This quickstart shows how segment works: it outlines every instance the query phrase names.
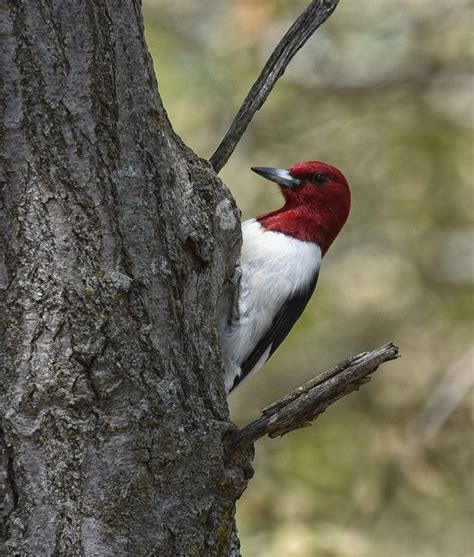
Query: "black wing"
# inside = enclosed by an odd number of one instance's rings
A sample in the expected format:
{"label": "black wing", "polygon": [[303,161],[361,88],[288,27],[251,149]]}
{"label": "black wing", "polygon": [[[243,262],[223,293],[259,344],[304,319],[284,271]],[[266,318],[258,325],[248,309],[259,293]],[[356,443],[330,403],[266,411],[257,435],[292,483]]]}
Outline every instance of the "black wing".
{"label": "black wing", "polygon": [[230,392],[239,385],[253,369],[270,345],[271,344],[270,352],[267,361],[286,337],[304,310],[315,289],[319,274],[319,270],[308,287],[291,298],[286,301],[275,316],[270,327],[249,356],[241,366],[242,372],[240,376],[236,376]]}

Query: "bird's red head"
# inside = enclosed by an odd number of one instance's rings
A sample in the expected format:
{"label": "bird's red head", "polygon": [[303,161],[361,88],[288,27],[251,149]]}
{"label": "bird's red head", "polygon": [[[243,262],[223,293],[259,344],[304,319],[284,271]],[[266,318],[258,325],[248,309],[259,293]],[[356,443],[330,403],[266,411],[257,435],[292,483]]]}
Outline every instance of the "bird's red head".
{"label": "bird's red head", "polygon": [[279,184],[286,203],[281,209],[256,217],[265,229],[284,233],[301,240],[317,243],[324,255],[336,237],[348,218],[351,202],[350,190],[344,175],[336,168],[328,164],[316,161],[309,161],[295,164],[288,170],[273,168],[252,168],[252,170],[264,177]]}

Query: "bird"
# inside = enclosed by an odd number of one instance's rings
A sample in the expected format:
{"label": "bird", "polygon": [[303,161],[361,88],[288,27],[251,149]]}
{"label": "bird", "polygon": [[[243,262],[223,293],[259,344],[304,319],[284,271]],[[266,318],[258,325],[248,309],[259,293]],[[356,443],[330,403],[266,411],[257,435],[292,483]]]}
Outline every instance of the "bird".
{"label": "bird", "polygon": [[223,304],[220,309],[218,323],[222,353],[225,366],[225,388],[227,395],[244,381],[252,377],[267,361],[286,337],[302,313],[314,292],[320,271],[321,261],[347,220],[351,205],[351,195],[348,183],[342,172],[332,165],[318,161],[307,161],[295,164],[288,169],[267,167],[251,167],[252,171],[278,185],[284,200],[282,208],[242,221],[242,244],[240,262],[240,276],[232,303]]}

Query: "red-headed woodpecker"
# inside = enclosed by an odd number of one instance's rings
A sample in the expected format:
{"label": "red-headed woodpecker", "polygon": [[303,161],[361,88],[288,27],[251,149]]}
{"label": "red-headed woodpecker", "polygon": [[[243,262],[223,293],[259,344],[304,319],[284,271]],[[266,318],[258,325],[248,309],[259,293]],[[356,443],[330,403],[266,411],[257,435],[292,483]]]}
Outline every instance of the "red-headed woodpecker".
{"label": "red-headed woodpecker", "polygon": [[321,260],[345,223],[350,210],[350,191],[346,179],[337,168],[321,162],[312,161],[295,164],[288,170],[276,168],[251,168],[255,172],[279,185],[285,202],[282,208],[242,222],[241,278],[238,287],[236,307],[220,317],[219,323],[222,349],[226,367],[225,384],[226,392],[230,392],[245,379],[250,377],[262,367],[284,339],[300,316],[314,291],[319,273]]}

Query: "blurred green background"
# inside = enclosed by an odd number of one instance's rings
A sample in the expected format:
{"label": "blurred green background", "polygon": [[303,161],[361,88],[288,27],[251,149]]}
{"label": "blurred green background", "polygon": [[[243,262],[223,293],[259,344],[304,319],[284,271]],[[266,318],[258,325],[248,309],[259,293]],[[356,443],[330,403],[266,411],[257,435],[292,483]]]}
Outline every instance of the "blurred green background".
{"label": "blurred green background", "polygon": [[[229,400],[233,419],[240,426],[257,416],[261,407],[341,359],[392,340],[400,346],[404,358],[385,365],[369,385],[330,408],[312,427],[277,440],[258,441],[255,463],[256,475],[238,505],[238,520],[244,557],[465,557],[473,555],[473,412],[472,285],[474,274],[473,179],[473,2],[464,0],[343,0],[336,12],[299,53],[256,117],[221,176],[236,198],[245,218],[280,205],[278,190],[249,171],[250,165],[287,167],[300,160],[324,160],[344,171],[353,192],[353,209],[347,225],[325,259],[316,294],[289,338],[255,379],[241,387]],[[145,20],[148,44],[154,59],[162,97],[175,130],[197,154],[208,159],[220,141],[253,81],[279,39],[308,2],[297,0],[145,0]]]}

